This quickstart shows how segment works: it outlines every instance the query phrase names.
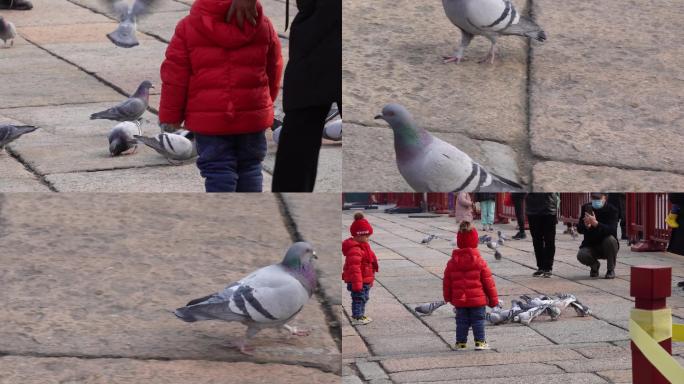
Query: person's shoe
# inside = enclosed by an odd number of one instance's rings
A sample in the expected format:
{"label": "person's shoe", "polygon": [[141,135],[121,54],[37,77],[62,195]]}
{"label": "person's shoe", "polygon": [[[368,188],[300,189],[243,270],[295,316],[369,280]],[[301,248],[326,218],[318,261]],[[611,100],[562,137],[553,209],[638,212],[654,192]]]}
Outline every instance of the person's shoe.
{"label": "person's shoe", "polygon": [[456,342],[454,348],[456,350],[463,350],[467,349],[467,344],[465,342],[461,343],[462,342]]}
{"label": "person's shoe", "polygon": [[605,276],[605,279],[613,279],[615,278],[615,274],[613,270],[608,270]]}
{"label": "person's shoe", "polygon": [[517,240],[519,240],[526,239],[526,235],[524,231],[519,231],[517,234],[512,237],[512,239]]}
{"label": "person's shoe", "polygon": [[552,276],[552,272],[550,271],[544,271],[542,277],[545,278],[551,278]]}
{"label": "person's shoe", "polygon": [[533,273],[533,277],[540,277],[546,272],[541,269],[538,269],[537,271]]}
{"label": "person's shoe", "polygon": [[677,223],[678,215],[671,212],[670,212],[667,217],[666,216],[665,222],[669,227],[674,229],[679,227],[679,224]]}
{"label": "person's shoe", "polygon": [[0,0],[0,9],[24,10],[30,10],[34,7],[31,2],[27,0]]}
{"label": "person's shoe", "polygon": [[366,316],[363,316],[359,318],[353,318],[352,321],[352,325],[365,325],[373,321],[372,319]]}
{"label": "person's shoe", "polygon": [[598,261],[596,264],[591,267],[590,273],[590,277],[597,277],[599,276],[599,272],[600,264]]}
{"label": "person's shoe", "polygon": [[475,341],[475,350],[489,350],[490,348],[486,341]]}

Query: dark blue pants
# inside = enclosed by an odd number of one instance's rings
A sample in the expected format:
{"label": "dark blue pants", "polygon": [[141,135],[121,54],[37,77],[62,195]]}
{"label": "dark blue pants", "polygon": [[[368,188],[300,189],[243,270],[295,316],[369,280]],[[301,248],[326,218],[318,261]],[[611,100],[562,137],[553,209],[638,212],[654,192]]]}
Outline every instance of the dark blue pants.
{"label": "dark blue pants", "polygon": [[364,284],[361,292],[352,292],[352,284],[348,282],[347,286],[347,290],[351,292],[352,306],[352,317],[357,319],[365,315],[365,305],[369,298],[370,285]]}
{"label": "dark blue pants", "polygon": [[472,327],[475,340],[478,341],[486,341],[485,336],[485,318],[486,308],[484,306],[480,307],[455,308],[456,316],[456,342],[461,343],[467,343],[469,328]]}
{"label": "dark blue pants", "polygon": [[206,192],[261,192],[263,184],[262,163],[266,154],[267,145],[264,131],[256,133],[233,135],[195,135],[197,143],[199,157],[196,163],[201,175],[205,180],[205,186]]}

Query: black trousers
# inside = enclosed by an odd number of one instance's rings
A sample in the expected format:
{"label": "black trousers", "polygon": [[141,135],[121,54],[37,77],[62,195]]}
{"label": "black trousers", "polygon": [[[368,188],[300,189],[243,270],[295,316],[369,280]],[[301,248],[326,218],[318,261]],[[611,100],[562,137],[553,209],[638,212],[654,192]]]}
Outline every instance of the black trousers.
{"label": "black trousers", "polygon": [[312,192],[314,188],[316,177],[323,130],[327,114],[332,104],[324,105],[286,111],[277,151],[272,184],[272,192]]}
{"label": "black trousers", "polygon": [[525,228],[525,219],[523,205],[525,199],[526,193],[512,193],[511,196],[513,201],[517,224],[520,232],[524,232]]}
{"label": "black trousers", "polygon": [[532,238],[535,255],[538,269],[546,271],[552,271],[555,252],[555,239],[557,219],[556,215],[528,215],[528,219],[529,227]]}
{"label": "black trousers", "polygon": [[607,271],[613,271],[616,264],[616,259],[619,248],[617,239],[611,235],[603,239],[600,244],[589,246],[581,247],[578,252],[577,257],[578,261],[585,265],[598,268],[599,259],[607,259]]}

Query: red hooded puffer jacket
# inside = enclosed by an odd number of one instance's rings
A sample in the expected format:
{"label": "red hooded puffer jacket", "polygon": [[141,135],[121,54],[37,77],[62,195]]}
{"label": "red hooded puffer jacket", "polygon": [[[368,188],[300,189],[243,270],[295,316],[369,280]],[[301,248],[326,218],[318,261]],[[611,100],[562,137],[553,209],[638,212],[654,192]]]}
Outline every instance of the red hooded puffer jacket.
{"label": "red hooded puffer jacket", "polygon": [[455,249],[452,253],[452,258],[448,263],[444,273],[443,286],[443,296],[445,301],[449,302],[455,307],[477,307],[486,306],[493,307],[498,305],[498,296],[495,284],[490,270],[485,260],[482,259],[477,248],[464,248],[462,249]]}
{"label": "red hooded puffer jacket", "polygon": [[368,284],[372,286],[374,281],[374,274],[379,271],[379,268],[376,256],[368,243],[362,243],[358,242],[351,237],[342,242],[342,251],[345,256],[345,263],[343,268],[342,279],[347,283],[352,283],[352,291],[358,292],[362,290],[364,284]]}
{"label": "red hooded puffer jacket", "polygon": [[256,27],[246,21],[242,30],[238,28],[235,16],[229,25],[225,19],[232,0],[196,0],[191,9],[190,14],[179,22],[166,52],[166,58],[161,67],[162,88],[159,115],[160,123],[179,124],[184,121],[187,129],[197,133],[211,135],[222,135],[261,132],[273,124],[273,103],[278,95],[283,65],[280,42],[275,30],[268,18],[264,15],[261,5],[257,3],[258,15]]}

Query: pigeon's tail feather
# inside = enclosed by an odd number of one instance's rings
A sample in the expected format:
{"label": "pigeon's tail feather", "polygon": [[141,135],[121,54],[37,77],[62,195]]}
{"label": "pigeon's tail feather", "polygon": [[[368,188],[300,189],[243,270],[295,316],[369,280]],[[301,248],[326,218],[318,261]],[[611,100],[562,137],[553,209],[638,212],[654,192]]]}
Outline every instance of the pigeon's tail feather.
{"label": "pigeon's tail feather", "polygon": [[18,135],[21,135],[35,131],[39,127],[28,125],[19,125],[21,126],[16,126]]}
{"label": "pigeon's tail feather", "polygon": [[103,111],[91,114],[90,118],[91,120],[96,119],[100,119],[117,120],[119,117],[119,115],[110,110],[106,110],[104,111]]}
{"label": "pigeon's tail feather", "polygon": [[547,36],[543,29],[531,19],[527,17],[521,16],[519,22],[519,23],[511,25],[500,33],[510,35],[516,35],[528,37],[542,42],[546,40]]}
{"label": "pigeon's tail feather", "polygon": [[175,316],[182,320],[186,322],[194,322],[198,320],[191,312],[187,307],[182,307],[184,308],[178,308],[178,309],[174,311]]}
{"label": "pigeon's tail feather", "polygon": [[[165,150],[159,141],[155,138],[137,135],[134,135],[134,138],[138,141],[155,150],[156,151],[161,153],[166,152]],[[187,304],[190,305],[192,304]]]}
{"label": "pigeon's tail feather", "polygon": [[483,188],[479,188],[479,192],[523,192],[523,187],[518,183],[500,176],[492,174],[492,180],[491,184]]}
{"label": "pigeon's tail feather", "polygon": [[209,299],[215,295],[216,294],[212,294],[201,298],[194,299],[187,303],[186,306],[189,306],[198,304],[208,300]]}

